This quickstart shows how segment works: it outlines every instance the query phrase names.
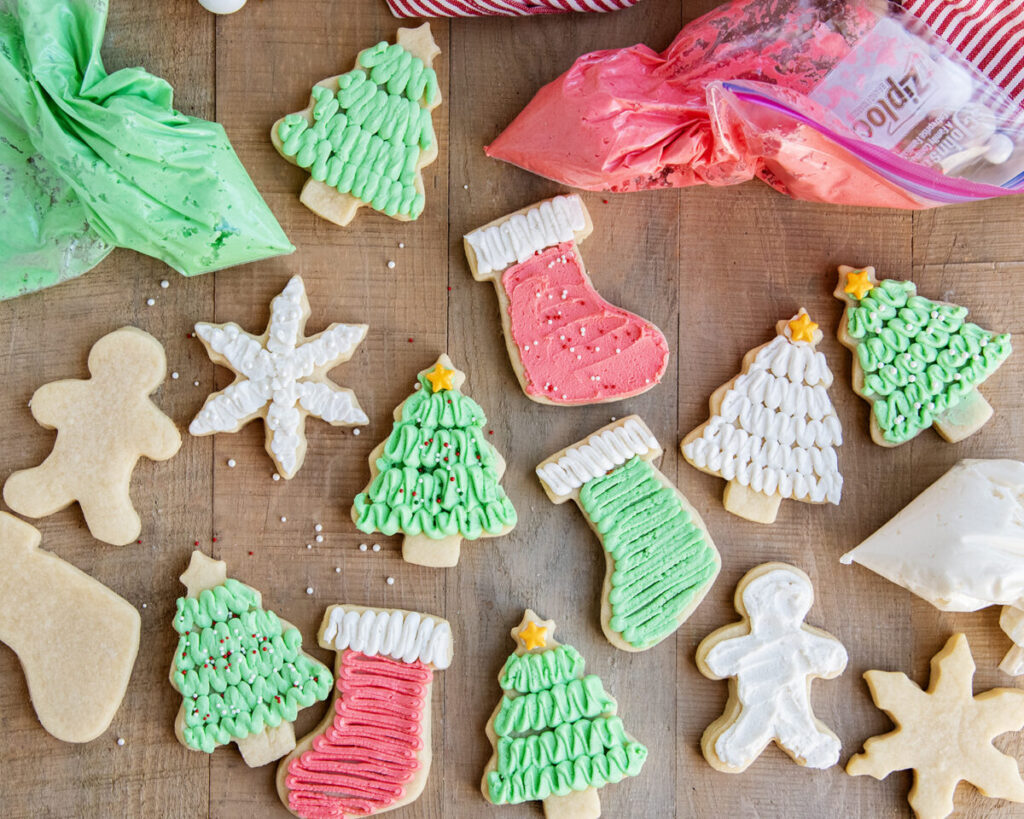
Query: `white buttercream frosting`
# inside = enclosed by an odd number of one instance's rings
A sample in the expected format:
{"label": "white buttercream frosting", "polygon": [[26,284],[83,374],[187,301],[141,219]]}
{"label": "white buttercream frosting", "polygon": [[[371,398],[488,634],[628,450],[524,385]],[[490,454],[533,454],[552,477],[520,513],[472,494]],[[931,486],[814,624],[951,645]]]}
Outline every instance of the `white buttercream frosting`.
{"label": "white buttercream frosting", "polygon": [[270,433],[270,449],[285,475],[289,477],[297,471],[305,446],[302,429],[305,414],[309,414],[335,424],[367,424],[368,419],[350,390],[337,388],[324,381],[305,381],[333,363],[349,356],[366,334],[366,325],[335,324],[317,337],[307,341],[300,341],[305,322],[305,289],[301,278],[295,275],[280,294],[273,299],[266,344],[233,323],[222,325],[199,323],[195,325],[196,334],[242,378],[222,391],[211,396],[188,428],[194,436],[236,430],[266,409],[266,425]]}
{"label": "white buttercream frosting", "polygon": [[372,656],[382,655],[409,663],[417,660],[434,665],[438,669],[447,669],[452,659],[452,634],[448,622],[415,612],[407,612],[366,609],[362,610],[349,609],[343,606],[332,606],[323,633],[324,641],[330,643],[338,650],[350,649]]}
{"label": "white buttercream frosting", "polygon": [[635,456],[659,449],[658,442],[649,429],[638,419],[631,417],[621,424],[604,430],[588,438],[584,444],[567,449],[558,460],[538,466],[536,471],[541,480],[557,495],[567,495],[591,479],[601,476]]}
{"label": "white buttercream frosting", "polygon": [[573,239],[575,232],[585,229],[586,221],[582,201],[578,195],[564,195],[545,201],[534,207],[510,217],[499,224],[472,232],[465,237],[476,254],[478,272],[484,273],[501,271],[513,263],[526,261],[530,256],[547,248]]}
{"label": "white buttercream frosting", "polygon": [[803,620],[813,603],[813,590],[805,576],[779,567],[749,581],[741,597],[749,620],[750,634],[717,642],[704,658],[704,663],[718,678],[735,677],[737,694],[741,707],[738,717],[716,740],[714,750],[719,759],[729,767],[744,768],[753,762],[772,739],[810,768],[827,768],[837,763],[841,747],[835,736],[821,730],[816,722],[809,700],[809,677],[836,677],[847,665],[847,651],[837,639],[804,628]]}
{"label": "white buttercream frosting", "polygon": [[841,424],[826,390],[833,381],[825,357],[807,342],[793,342],[781,334],[759,351],[748,369],[736,379],[721,401],[719,412],[708,421],[701,436],[684,445],[683,453],[694,465],[768,495],[778,494],[784,498],[839,504],[843,484],[835,448],[842,443]]}

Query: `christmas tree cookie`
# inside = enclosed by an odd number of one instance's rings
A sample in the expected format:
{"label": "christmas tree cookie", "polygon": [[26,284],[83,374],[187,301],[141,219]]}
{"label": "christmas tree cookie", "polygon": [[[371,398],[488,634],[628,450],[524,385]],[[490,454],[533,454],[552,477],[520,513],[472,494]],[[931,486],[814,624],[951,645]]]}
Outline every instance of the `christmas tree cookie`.
{"label": "christmas tree cookie", "polygon": [[42,537],[37,529],[4,511],[0,514],[0,640],[16,653],[24,672],[31,701],[42,727],[59,740],[78,743],[93,740],[108,728],[124,697],[139,647],[140,617],[135,608],[117,594],[52,553],[38,548]]}
{"label": "christmas tree cookie", "polygon": [[319,634],[320,647],[337,651],[334,699],[323,722],[278,765],[277,786],[280,797],[292,814],[305,819],[371,815],[399,808],[416,800],[425,787],[431,764],[431,696],[434,671],[448,668],[454,655],[451,628],[447,620],[409,611],[334,605],[326,611]]}
{"label": "christmas tree cookie", "polygon": [[89,380],[68,379],[45,384],[36,391],[29,405],[34,418],[45,428],[58,430],[51,454],[38,466],[13,473],[3,487],[4,501],[17,513],[31,517],[47,517],[77,501],[91,533],[96,539],[118,546],[134,542],[141,532],[141,521],[131,502],[130,489],[131,475],[140,457],[162,462],[175,456],[182,443],[177,427],[149,398],[166,377],[166,357],[162,345],[152,336],[134,327],[124,327],[101,338],[90,350],[88,360]]}
{"label": "christmas tree cookie", "polygon": [[270,321],[262,336],[250,335],[234,323],[220,324],[197,323],[194,330],[213,362],[231,369],[237,375],[233,384],[209,396],[188,430],[196,437],[222,432],[236,432],[255,418],[263,418],[266,434],[265,448],[285,480],[293,478],[304,462],[307,446],[304,429],[306,417],[311,415],[335,426],[351,426],[369,423],[353,391],[336,386],[326,375],[336,366],[349,360],[368,331],[367,325],[332,324],[323,332],[306,338],[303,331],[311,312],[302,278],[295,275],[271,304]]}
{"label": "christmas tree cookie", "polygon": [[499,483],[506,467],[503,458],[485,438],[486,417],[478,404],[460,392],[466,376],[443,354],[431,368],[418,373],[418,390],[395,409],[393,432],[370,454],[371,482],[355,498],[351,516],[361,532],[404,533],[403,556],[407,562],[434,567],[447,567],[457,565],[462,540],[505,535],[515,526],[517,515]]}
{"label": "christmas tree cookie", "polygon": [[727,480],[723,503],[727,511],[758,523],[773,523],[783,498],[813,503],[840,503],[842,484],[836,449],[842,442],[842,428],[827,391],[834,379],[823,354],[815,350],[823,335],[802,307],[794,319],[778,322],[776,339],[745,354],[741,374],[715,391],[710,400],[711,418],[684,438],[681,447],[683,455],[694,467]]}
{"label": "christmas tree cookie", "polygon": [[678,489],[653,464],[663,453],[655,437],[638,416],[630,416],[609,425],[542,462],[536,470],[547,495],[555,504],[574,499],[601,541],[605,554],[607,567],[602,594],[601,627],[611,644],[626,651],[641,651],[652,647],[673,633],[687,619],[708,592],[720,569],[720,557],[700,516]]}
{"label": "christmas tree cookie", "polygon": [[835,296],[847,305],[838,332],[839,340],[854,353],[853,390],[872,405],[870,428],[874,442],[889,447],[905,443],[931,425],[949,442],[958,442],[978,431],[992,415],[992,408],[976,389],[1004,362],[1011,352],[1010,335],[995,335],[966,320],[967,309],[957,305],[934,301],[918,296],[913,282],[877,279],[873,266],[859,269],[841,265]]}
{"label": "christmas tree cookie", "polygon": [[929,689],[923,690],[903,673],[870,670],[863,674],[876,706],[888,714],[896,726],[894,731],[865,740],[863,752],[850,758],[845,771],[852,776],[868,775],[881,780],[894,771],[913,769],[914,777],[908,800],[918,819],[942,819],[954,811],[954,794],[959,781],[971,782],[984,796],[1024,803],[1024,783],[1016,759],[999,751],[991,741],[1000,734],[1024,729],[1024,691],[1010,688],[993,689],[974,696],[973,678],[976,668],[965,635],[953,634],[942,650],[932,658]]}
{"label": "christmas tree cookie", "polygon": [[270,134],[276,150],[290,162],[310,171],[311,177],[304,185],[299,201],[321,217],[341,226],[348,225],[360,208],[367,205],[400,221],[416,220],[423,210],[425,198],[422,170],[437,158],[438,148],[431,113],[441,102],[441,94],[432,62],[440,52],[426,23],[417,28],[399,29],[395,45],[383,41],[361,52],[352,71],[315,84],[308,108],[276,121]]}
{"label": "christmas tree cookie", "polygon": [[508,354],[526,397],[540,403],[574,406],[615,401],[639,395],[658,384],[668,366],[669,348],[663,333],[649,321],[605,301],[592,285],[577,245],[591,233],[593,224],[580,196],[568,195],[546,200],[494,221],[463,237],[465,249],[474,279],[493,282],[497,292]]}
{"label": "christmas tree cookie", "polygon": [[599,676],[584,674],[584,660],[576,649],[553,640],[554,621],[541,619],[528,608],[520,625],[510,632],[517,646],[497,678],[504,693],[485,729],[494,751],[485,769],[481,788],[486,800],[497,805],[542,800],[546,819],[596,819],[601,814],[598,789],[639,773],[647,757],[648,749],[626,732],[614,698],[605,691]]}
{"label": "christmas tree cookie", "polygon": [[180,636],[170,671],[170,682],[183,698],[174,726],[177,737],[189,749],[211,753],[219,746],[235,741],[247,765],[256,768],[278,759],[295,747],[293,724],[299,710],[326,698],[331,688],[332,676],[326,667],[301,650],[302,637],[297,629],[262,607],[260,592],[226,576],[226,564],[194,551],[187,571],[180,578],[188,593],[178,600],[173,625]]}

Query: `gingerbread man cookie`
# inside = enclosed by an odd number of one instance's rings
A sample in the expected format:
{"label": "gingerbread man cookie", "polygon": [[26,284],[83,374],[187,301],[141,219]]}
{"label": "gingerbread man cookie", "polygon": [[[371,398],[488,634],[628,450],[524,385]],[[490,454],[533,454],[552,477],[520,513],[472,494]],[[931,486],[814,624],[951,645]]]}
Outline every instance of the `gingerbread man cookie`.
{"label": "gingerbread man cookie", "polygon": [[43,727],[56,738],[68,742],[88,742],[107,730],[124,697],[139,646],[141,620],[136,609],[113,591],[53,554],[38,548],[42,538],[37,529],[13,516],[0,511],[0,640],[16,653],[23,668],[33,706]]}
{"label": "gingerbread man cookie", "polygon": [[729,697],[725,712],[705,730],[700,744],[704,757],[713,768],[726,773],[740,773],[751,765],[772,740],[799,764],[813,768],[828,768],[838,761],[841,745],[837,736],[812,713],[809,687],[814,678],[831,679],[840,675],[847,665],[847,651],[833,635],[802,622],[813,604],[813,588],[806,573],[786,563],[767,563],[750,570],[737,585],[734,604],[743,621],[717,629],[699,644],[696,655],[697,666],[706,677],[717,680],[729,678]]}
{"label": "gingerbread man cookie", "polygon": [[3,488],[4,501],[17,513],[36,518],[50,515],[78,501],[91,534],[99,540],[115,545],[125,545],[137,539],[142,525],[130,498],[130,479],[139,457],[160,461],[171,459],[181,446],[181,436],[172,421],[148,397],[164,381],[167,361],[161,344],[150,335],[134,327],[126,327],[102,337],[90,350],[88,363],[91,379],[55,381],[38,388],[29,403],[34,418],[45,428],[58,430],[52,453],[39,466],[11,474]]}
{"label": "gingerbread man cookie", "polygon": [[894,771],[914,770],[914,781],[908,800],[919,819],[942,819],[954,811],[954,792],[960,780],[973,784],[983,795],[1024,803],[1024,783],[1016,760],[993,747],[992,740],[1001,734],[1024,728],[1024,690],[1000,688],[973,695],[973,676],[976,668],[965,635],[957,632],[948,641],[943,649],[931,659],[931,683],[925,692],[903,673],[868,670],[864,675],[876,706],[888,713],[897,727],[891,733],[866,739],[863,752],[850,758],[845,771],[853,776],[869,775],[882,780]]}

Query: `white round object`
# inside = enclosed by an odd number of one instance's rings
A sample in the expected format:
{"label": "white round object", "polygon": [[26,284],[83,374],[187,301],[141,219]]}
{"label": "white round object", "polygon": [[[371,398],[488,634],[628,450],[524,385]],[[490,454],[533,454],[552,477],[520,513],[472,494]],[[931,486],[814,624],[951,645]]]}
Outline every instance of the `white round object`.
{"label": "white round object", "polygon": [[985,160],[992,164],[997,165],[1002,164],[1009,160],[1015,149],[1015,145],[1012,139],[1004,133],[998,132],[993,135],[988,144],[986,152],[984,155]]}
{"label": "white round object", "polygon": [[242,8],[245,4],[246,0],[199,0],[200,5],[209,11],[216,14],[230,14],[235,12]]}

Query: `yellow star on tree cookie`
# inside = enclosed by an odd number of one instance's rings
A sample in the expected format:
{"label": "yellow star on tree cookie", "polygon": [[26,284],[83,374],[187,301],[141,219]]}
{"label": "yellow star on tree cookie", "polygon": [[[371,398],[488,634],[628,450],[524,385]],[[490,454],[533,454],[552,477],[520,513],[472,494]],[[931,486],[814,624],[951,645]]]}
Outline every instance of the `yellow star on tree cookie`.
{"label": "yellow star on tree cookie", "polygon": [[870,272],[867,268],[860,270],[847,273],[847,281],[844,288],[844,292],[853,296],[859,301],[863,299],[875,287],[874,283],[870,280]]}
{"label": "yellow star on tree cookie", "polygon": [[539,626],[535,622],[531,622],[519,633],[519,638],[524,644],[529,651],[538,648],[546,646],[546,633],[547,629]]}
{"label": "yellow star on tree cookie", "polygon": [[898,727],[892,732],[866,740],[863,752],[851,758],[846,768],[848,775],[869,775],[881,780],[894,771],[914,769],[914,782],[908,800],[919,819],[941,819],[954,811],[953,795],[959,781],[971,782],[983,795],[1024,803],[1024,784],[1015,759],[998,751],[991,743],[997,735],[1024,727],[1024,689],[998,688],[973,696],[973,676],[976,668],[965,635],[954,634],[941,651],[932,658],[930,687],[925,692],[903,673],[868,670],[864,675],[876,706],[885,711]]}
{"label": "yellow star on tree cookie", "polygon": [[806,312],[801,312],[797,317],[789,322],[789,327],[793,342],[803,342],[814,343],[814,333],[818,330],[819,325],[811,320],[809,316]]}
{"label": "yellow star on tree cookie", "polygon": [[527,609],[522,620],[518,626],[511,631],[512,636],[521,650],[531,651],[538,648],[550,648],[549,642],[554,626],[554,621],[541,619],[533,610]]}
{"label": "yellow star on tree cookie", "polygon": [[438,362],[432,371],[427,373],[425,377],[429,380],[432,386],[432,390],[435,394],[443,389],[450,390],[454,388],[453,379],[455,371],[447,368]]}

